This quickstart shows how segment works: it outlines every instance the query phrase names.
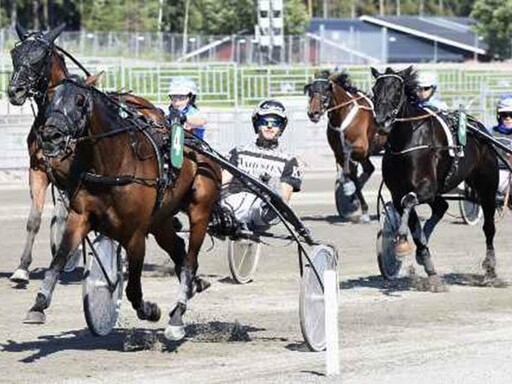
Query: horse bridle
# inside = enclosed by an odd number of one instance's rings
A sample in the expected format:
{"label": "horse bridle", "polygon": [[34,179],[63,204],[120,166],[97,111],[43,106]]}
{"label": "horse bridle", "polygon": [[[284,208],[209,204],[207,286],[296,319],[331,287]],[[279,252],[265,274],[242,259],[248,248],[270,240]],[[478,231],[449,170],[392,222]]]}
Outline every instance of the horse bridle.
{"label": "horse bridle", "polygon": [[[43,98],[46,93],[48,81],[47,70],[44,69],[48,67],[48,62],[53,44],[48,42],[40,37],[38,33],[32,33],[27,39],[18,42],[15,47],[26,42],[28,39],[32,43],[31,45],[37,44],[45,48],[46,52],[45,53],[43,62],[39,68],[35,69],[29,60],[30,54],[29,56],[30,49],[27,49],[26,53],[15,59],[20,62],[18,65],[20,69],[27,69],[29,73],[28,78],[20,84],[28,89],[29,97],[39,98]],[[11,79],[11,85],[14,81],[18,81],[18,78],[21,71],[17,70],[13,75]]]}
{"label": "horse bridle", "polygon": [[[67,138],[50,153],[45,152],[45,147],[41,130],[36,130],[36,139],[39,147],[43,149],[44,156],[49,158],[56,157],[63,153],[66,154],[72,154],[73,152],[72,145],[78,143],[83,136],[84,127],[80,127],[79,129],[75,129],[72,134],[69,134],[70,130],[69,127],[76,127],[78,124],[69,117],[66,111],[55,110],[51,112],[55,115],[54,117],[64,123],[62,128],[58,125],[45,125],[44,128],[51,127]],[[89,88],[71,78],[64,78],[54,86],[51,88],[52,90],[65,83],[71,83],[83,89],[89,90]],[[83,122],[84,117],[90,111],[85,106],[90,104],[91,95],[89,93],[85,96],[84,107],[80,112],[80,123]]]}
{"label": "horse bridle", "polygon": [[[331,104],[332,97],[328,94],[324,94],[323,92],[318,91],[314,91],[313,90],[312,95],[313,96],[317,95],[321,102],[322,110],[321,116],[325,114],[327,112],[325,112]],[[323,82],[328,82],[331,80],[320,78],[316,79],[315,79],[310,83],[310,87],[311,86],[316,83]]]}
{"label": "horse bridle", "polygon": [[402,89],[400,100],[398,104],[399,105],[393,106],[393,107],[391,111],[391,120],[392,118],[390,125],[392,124],[399,119],[397,116],[403,106],[405,101],[406,101],[404,79],[400,76],[396,74],[382,74],[377,77],[376,82],[376,83],[380,80],[386,77],[393,77],[399,80],[400,80],[401,85]]}

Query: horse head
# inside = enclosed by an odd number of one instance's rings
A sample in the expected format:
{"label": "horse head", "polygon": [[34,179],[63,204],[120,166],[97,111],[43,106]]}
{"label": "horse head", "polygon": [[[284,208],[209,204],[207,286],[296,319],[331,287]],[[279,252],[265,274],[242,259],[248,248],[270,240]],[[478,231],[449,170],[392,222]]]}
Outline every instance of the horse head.
{"label": "horse head", "polygon": [[332,83],[330,82],[329,77],[330,73],[327,71],[322,71],[320,74],[315,74],[315,78],[309,83],[304,86],[304,92],[308,97],[308,104],[307,113],[309,118],[312,122],[317,123],[328,108],[330,104],[331,100]]}
{"label": "horse head", "polygon": [[52,99],[49,102],[45,111],[45,124],[37,132],[39,145],[42,149],[44,155],[49,158],[55,158],[64,156],[73,151],[72,147],[74,146],[77,139],[85,135],[89,123],[91,119],[91,114],[93,107],[93,88],[91,87],[97,80],[99,76],[92,76],[84,81],[77,76],[72,76],[61,81],[58,85],[54,87]]}
{"label": "horse head", "polygon": [[395,71],[388,67],[384,73],[379,73],[379,71],[372,67],[371,70],[372,75],[375,79],[375,83],[372,89],[375,114],[375,120],[379,128],[382,133],[388,134],[399,113],[405,105],[408,99],[415,97],[415,90],[417,86],[416,74],[412,66],[400,71]]}
{"label": "horse head", "polygon": [[54,48],[54,41],[65,28],[65,23],[45,33],[41,32],[28,33],[21,25],[17,24],[16,29],[20,40],[10,52],[13,64],[13,70],[8,89],[9,101],[14,105],[22,105],[25,101],[27,97],[44,94],[48,86],[48,80],[50,76],[50,68],[49,63],[51,54]]}

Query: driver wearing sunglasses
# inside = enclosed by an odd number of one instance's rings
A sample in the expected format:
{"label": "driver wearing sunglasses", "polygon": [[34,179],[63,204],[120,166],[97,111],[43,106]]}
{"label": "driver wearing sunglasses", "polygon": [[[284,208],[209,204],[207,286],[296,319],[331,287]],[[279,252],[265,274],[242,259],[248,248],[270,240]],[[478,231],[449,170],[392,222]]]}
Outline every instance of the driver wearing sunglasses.
{"label": "driver wearing sunglasses", "polygon": [[447,110],[448,108],[447,104],[440,99],[439,94],[436,93],[437,89],[437,75],[433,72],[419,72],[417,80],[418,84],[417,92],[416,92],[418,99],[418,105],[421,107],[433,107],[440,110]]}
{"label": "driver wearing sunglasses", "polygon": [[[300,191],[302,182],[302,169],[297,158],[283,151],[279,146],[279,140],[287,125],[288,119],[283,104],[277,100],[269,99],[259,103],[252,115],[252,124],[256,137],[256,141],[245,146],[233,148],[229,153],[229,161],[242,170],[266,184],[287,203],[294,192]],[[248,191],[242,184],[226,171],[223,172],[223,192],[222,205],[231,211],[237,220],[248,229],[256,231],[262,231],[267,229],[278,222],[277,214],[261,199]]]}

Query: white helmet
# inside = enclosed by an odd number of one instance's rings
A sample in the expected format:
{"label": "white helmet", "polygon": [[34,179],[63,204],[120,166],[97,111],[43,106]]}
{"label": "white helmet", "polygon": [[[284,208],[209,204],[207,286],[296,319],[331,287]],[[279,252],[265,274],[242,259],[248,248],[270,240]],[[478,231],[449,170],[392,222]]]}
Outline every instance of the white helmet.
{"label": "white helmet", "polygon": [[197,87],[194,81],[188,78],[184,77],[176,77],[171,80],[169,87],[169,95],[188,95],[197,96]]}
{"label": "white helmet", "polygon": [[437,88],[437,76],[435,72],[419,72],[418,75],[417,80],[419,88],[420,87],[430,87]]}
{"label": "white helmet", "polygon": [[504,112],[512,112],[512,94],[506,94],[508,95],[503,95],[498,102],[497,107],[497,112],[498,114]]}

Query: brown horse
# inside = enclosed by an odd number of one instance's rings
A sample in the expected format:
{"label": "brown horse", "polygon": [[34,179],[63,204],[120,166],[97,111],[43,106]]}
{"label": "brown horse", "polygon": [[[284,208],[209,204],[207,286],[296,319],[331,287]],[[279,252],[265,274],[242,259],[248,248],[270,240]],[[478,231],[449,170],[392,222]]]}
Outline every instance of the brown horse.
{"label": "brown horse", "polygon": [[[90,86],[91,79],[84,84],[68,79],[56,87],[52,99],[46,109],[45,127],[38,131],[38,139],[59,187],[65,189],[70,197],[70,209],[63,238],[37,295],[35,303],[27,315],[26,322],[40,323],[45,321],[44,311],[50,304],[52,293],[59,275],[69,255],[92,229],[119,242],[126,250],[129,267],[129,278],[126,290],[127,296],[140,319],[156,321],[160,318],[160,310],[157,305],[143,300],[140,279],[145,253],[146,234],[152,233],[160,247],[166,251],[173,260],[181,283],[176,303],[170,313],[169,325],[166,330],[166,336],[171,339],[180,339],[185,336],[182,317],[195,290],[200,291],[205,286],[196,276],[198,265],[197,256],[205,236],[213,205],[217,199],[220,185],[220,167],[188,151],[179,175],[168,189],[161,189],[159,183],[162,177],[159,156],[154,149],[154,141],[148,131],[155,129],[155,124],[134,115],[124,118],[118,114],[119,105],[112,98]],[[182,207],[187,207],[190,226],[189,249],[185,252],[184,241],[176,233],[171,219]]]}
{"label": "brown horse", "polygon": [[29,282],[29,267],[32,261],[32,251],[35,238],[40,228],[42,211],[44,207],[46,192],[48,188],[49,182],[45,164],[36,140],[36,129],[43,121],[47,90],[69,75],[63,58],[55,48],[54,41],[62,31],[65,26],[60,26],[46,33],[29,33],[16,23],[16,28],[20,41],[11,52],[13,64],[13,71],[8,90],[9,101],[14,105],[22,105],[28,97],[34,97],[38,110],[36,117],[27,138],[27,142],[29,157],[29,180],[30,194],[32,201],[31,208],[26,227],[27,235],[19,266],[12,275],[10,279],[15,282],[25,284]]}
{"label": "brown horse", "polygon": [[[348,216],[357,210],[359,201],[361,206],[362,214],[361,221],[369,222],[368,206],[362,193],[363,187],[375,169],[369,157],[372,154],[378,153],[383,147],[386,138],[378,135],[373,113],[373,106],[370,99],[351,84],[348,74],[344,73],[331,74],[327,71],[321,71],[312,82],[304,86],[304,91],[308,96],[308,116],[312,122],[317,123],[324,114],[328,114],[327,140],[335,156],[338,172],[336,185],[337,193],[337,207],[341,216]],[[357,163],[362,165],[363,173],[357,178]]]}
{"label": "brown horse", "polygon": [[[32,250],[35,237],[39,231],[46,193],[50,182],[46,159],[43,155],[36,139],[37,128],[43,125],[45,119],[44,114],[49,95],[48,91],[52,89],[69,75],[63,56],[59,53],[54,41],[64,28],[64,24],[46,33],[29,33],[17,23],[16,28],[20,41],[11,52],[13,63],[13,72],[8,90],[10,102],[15,105],[22,105],[28,97],[34,97],[38,107],[38,112],[27,139],[28,150],[30,158],[29,179],[30,193],[32,200],[32,205],[27,224],[27,237],[25,246],[21,257],[20,264],[11,277],[12,281],[25,284],[29,282],[29,267],[32,261]],[[124,104],[137,109],[140,113],[157,122],[162,123],[165,117],[163,113],[146,100],[130,94],[117,95],[112,93],[113,98],[121,99]],[[199,175],[193,188],[201,190],[204,185],[203,176]],[[210,161],[197,154],[198,162],[207,163]],[[207,196],[211,191],[203,191]]]}

